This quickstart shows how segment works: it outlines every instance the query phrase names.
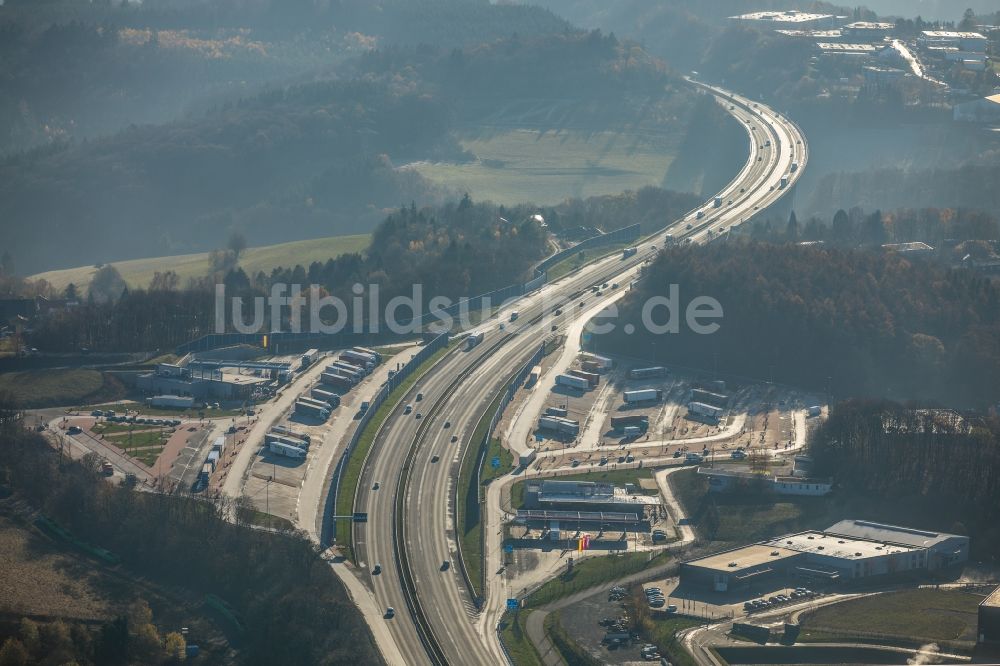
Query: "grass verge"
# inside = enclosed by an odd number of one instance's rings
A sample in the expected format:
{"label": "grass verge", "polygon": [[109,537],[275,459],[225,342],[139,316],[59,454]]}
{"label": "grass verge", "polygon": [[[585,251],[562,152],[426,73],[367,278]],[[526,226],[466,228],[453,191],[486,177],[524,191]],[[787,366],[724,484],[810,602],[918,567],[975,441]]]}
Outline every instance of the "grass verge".
{"label": "grass verge", "polygon": [[[376,435],[399,401],[420,378],[425,370],[433,365],[458,343],[453,339],[449,344],[426,359],[391,393],[362,431],[357,444],[350,456],[343,474],[335,508],[335,515],[352,515],[354,498],[365,460]],[[343,554],[356,564],[353,546],[349,537],[338,539],[337,544],[342,547]],[[351,519],[339,519],[337,526],[338,534],[351,534]]]}
{"label": "grass verge", "polygon": [[545,632],[556,649],[567,664],[573,666],[599,666],[603,663],[593,657],[570,637],[561,625],[561,611],[553,611],[546,616],[543,623]]}
{"label": "grass verge", "polygon": [[834,636],[847,641],[858,639],[883,637],[887,640],[902,640],[908,642],[967,642],[971,645],[976,640],[977,615],[982,596],[956,590],[928,589],[906,590],[860,598],[820,608],[805,615],[802,620],[802,630],[798,640],[805,642],[825,641]]}
{"label": "grass verge", "polygon": [[527,619],[531,611],[522,611],[512,612],[508,611],[503,615],[499,624],[501,639],[513,662],[518,666],[544,666],[544,662],[528,636],[526,628]]}
{"label": "grass verge", "polygon": [[289,520],[285,518],[269,514],[255,509],[249,519],[251,524],[272,529],[284,531],[292,531],[295,529],[293,523]]}
{"label": "grass verge", "polygon": [[564,572],[546,583],[525,599],[525,607],[536,608],[578,592],[607,583],[667,562],[668,556],[662,551],[649,551],[591,557],[575,564],[571,572]]}
{"label": "grass verge", "polygon": [[621,252],[624,248],[633,246],[635,241],[627,243],[620,243],[605,247],[588,250],[584,250],[554,265],[547,271],[548,277],[548,281],[554,281],[575,270],[585,265],[599,260],[616,253]]}
{"label": "grass verge", "polygon": [[78,404],[94,400],[111,399],[124,395],[124,387],[118,381],[92,369],[75,368],[77,369],[55,369],[15,372],[0,374],[0,390],[6,390],[16,395],[23,406],[28,408]]}

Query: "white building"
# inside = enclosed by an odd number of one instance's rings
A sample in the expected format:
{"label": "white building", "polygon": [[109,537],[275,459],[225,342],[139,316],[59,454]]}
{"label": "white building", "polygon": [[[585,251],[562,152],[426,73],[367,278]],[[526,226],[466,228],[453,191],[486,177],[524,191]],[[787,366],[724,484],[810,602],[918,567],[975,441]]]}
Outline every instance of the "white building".
{"label": "white building", "polygon": [[982,53],[986,51],[988,41],[986,37],[979,32],[939,31],[923,31],[917,42],[924,47],[939,46],[954,47],[962,50]]}
{"label": "white building", "polygon": [[811,13],[794,10],[786,11],[765,11],[749,13],[730,17],[731,21],[749,26],[777,29],[796,29],[800,30],[815,29],[829,29],[838,27],[842,21],[840,17],[828,14]]}
{"label": "white building", "polygon": [[848,38],[853,38],[874,41],[882,41],[894,30],[895,26],[891,23],[859,21],[846,25],[841,29],[844,36]]}

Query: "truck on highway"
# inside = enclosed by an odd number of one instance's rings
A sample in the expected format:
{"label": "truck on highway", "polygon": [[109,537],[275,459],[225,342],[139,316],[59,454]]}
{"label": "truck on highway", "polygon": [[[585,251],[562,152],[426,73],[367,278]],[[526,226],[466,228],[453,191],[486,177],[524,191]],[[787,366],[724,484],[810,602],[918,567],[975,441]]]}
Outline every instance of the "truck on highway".
{"label": "truck on highway", "polygon": [[658,402],[662,399],[663,393],[662,389],[639,389],[641,390],[624,391],[623,396],[625,404],[630,405],[652,402]]}
{"label": "truck on highway", "polygon": [[513,322],[517,320],[519,316],[519,312],[515,310],[510,313],[509,322]]}
{"label": "truck on highway", "polygon": [[565,418],[553,416],[542,416],[539,420],[538,425],[539,429],[553,431],[574,437],[579,434],[579,422]]}
{"label": "truck on highway", "polygon": [[481,332],[470,334],[466,340],[466,350],[470,350],[482,342],[485,334],[481,330]]}
{"label": "truck on highway", "polygon": [[591,385],[589,381],[583,378],[565,374],[556,375],[555,381],[556,385],[563,386],[584,391],[591,389]]}
{"label": "truck on highway", "polygon": [[601,378],[598,374],[581,370],[571,369],[567,371],[570,375],[584,379],[588,382],[591,388],[597,387]]}
{"label": "truck on highway", "polygon": [[797,162],[792,162],[790,168],[790,173],[794,173],[798,170],[799,166]]}
{"label": "truck on highway", "polygon": [[638,251],[637,247],[631,247],[623,249],[623,259],[628,258],[635,255]]}
{"label": "truck on highway", "polygon": [[[704,211],[699,210],[696,215],[696,219],[699,220],[703,219],[704,215]],[[690,229],[691,225],[688,225],[688,229]]]}
{"label": "truck on highway", "polygon": [[306,451],[298,447],[275,441],[268,444],[269,450],[273,453],[291,458],[302,459],[306,458]]}
{"label": "truck on highway", "polygon": [[787,176],[783,176],[780,180],[779,188],[782,189],[786,188],[788,184],[789,180]]}
{"label": "truck on highway", "polygon": [[718,208],[722,206],[722,197],[715,197],[713,201],[713,206],[714,208]]}

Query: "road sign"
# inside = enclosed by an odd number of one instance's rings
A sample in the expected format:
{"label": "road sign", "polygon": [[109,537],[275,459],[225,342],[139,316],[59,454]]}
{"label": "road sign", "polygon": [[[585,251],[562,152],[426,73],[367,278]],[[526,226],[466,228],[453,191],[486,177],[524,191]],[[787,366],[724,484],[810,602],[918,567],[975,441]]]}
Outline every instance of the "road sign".
{"label": "road sign", "polygon": [[496,456],[491,459],[491,464],[492,468],[496,469],[500,467],[501,464],[500,457]]}
{"label": "road sign", "polygon": [[504,547],[504,551],[508,553],[512,553],[514,549],[514,548],[512,544],[506,544]]}
{"label": "road sign", "polygon": [[507,598],[507,610],[517,610],[519,607],[519,603],[518,599],[514,598]]}

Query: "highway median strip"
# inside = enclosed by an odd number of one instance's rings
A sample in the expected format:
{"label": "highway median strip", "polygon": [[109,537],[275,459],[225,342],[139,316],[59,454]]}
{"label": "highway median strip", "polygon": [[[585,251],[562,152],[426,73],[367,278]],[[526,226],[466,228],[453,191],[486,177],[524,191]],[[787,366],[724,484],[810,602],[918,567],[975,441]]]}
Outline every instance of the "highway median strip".
{"label": "highway median strip", "polygon": [[[385,401],[377,410],[374,417],[366,424],[350,457],[345,468],[335,508],[335,515],[344,516],[352,515],[355,509],[354,502],[358,484],[370,449],[379,431],[403,397],[423,376],[434,365],[457,344],[457,340],[452,340],[444,347],[423,361],[411,375],[401,382],[399,386],[391,392]],[[338,542],[345,556],[356,564],[351,537],[343,543]],[[338,519],[338,534],[352,535],[351,519]]]}

